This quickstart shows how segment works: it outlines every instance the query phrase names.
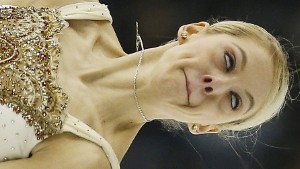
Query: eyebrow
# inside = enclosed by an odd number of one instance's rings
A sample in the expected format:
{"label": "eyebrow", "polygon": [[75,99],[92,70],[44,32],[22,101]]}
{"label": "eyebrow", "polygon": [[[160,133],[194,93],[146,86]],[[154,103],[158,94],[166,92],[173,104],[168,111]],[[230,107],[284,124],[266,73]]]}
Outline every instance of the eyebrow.
{"label": "eyebrow", "polygon": [[233,43],[235,47],[236,47],[240,50],[239,51],[242,55],[241,70],[243,71],[245,66],[247,62],[247,57],[246,53],[241,47],[234,43]]}
{"label": "eyebrow", "polygon": [[250,105],[246,112],[243,114],[245,114],[253,107],[255,102],[254,101],[254,97],[247,91],[245,91],[246,95],[248,98],[250,102]]}

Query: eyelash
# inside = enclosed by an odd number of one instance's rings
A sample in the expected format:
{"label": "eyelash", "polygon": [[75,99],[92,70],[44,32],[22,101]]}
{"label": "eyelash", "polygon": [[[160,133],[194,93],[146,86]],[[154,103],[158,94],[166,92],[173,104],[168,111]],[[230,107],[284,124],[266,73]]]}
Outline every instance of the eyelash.
{"label": "eyelash", "polygon": [[241,103],[241,99],[239,95],[236,93],[232,91],[230,93],[230,106],[232,110],[236,110],[240,107]]}
{"label": "eyelash", "polygon": [[224,58],[226,67],[226,71],[228,72],[232,72],[230,71],[234,70],[235,66],[236,61],[235,63],[235,57],[230,54],[230,53],[226,51],[224,54]]}
{"label": "eyelash", "polygon": [[[230,72],[234,70],[236,64],[235,57],[230,54],[230,53],[226,51],[224,54],[224,58],[226,67],[226,72]],[[241,99],[239,95],[236,93],[232,91],[230,91],[230,106],[232,110],[236,110],[240,107],[241,103]]]}

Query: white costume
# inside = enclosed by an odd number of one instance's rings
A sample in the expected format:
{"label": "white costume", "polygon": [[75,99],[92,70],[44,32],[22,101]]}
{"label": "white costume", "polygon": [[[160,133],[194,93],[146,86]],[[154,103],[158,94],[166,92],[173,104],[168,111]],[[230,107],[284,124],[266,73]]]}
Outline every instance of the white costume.
{"label": "white costume", "polygon": [[[101,146],[108,158],[113,169],[120,169],[119,162],[110,144],[100,135],[88,126],[65,111],[67,103],[67,97],[56,83],[55,79],[57,74],[58,58],[60,54],[59,44],[56,36],[63,28],[68,27],[67,20],[75,19],[92,20],[107,20],[113,22],[106,5],[95,2],[87,2],[68,5],[57,9],[52,9],[44,8],[38,9],[30,7],[17,7],[5,5],[1,6],[0,22],[0,81],[0,162],[3,161],[29,157],[32,150],[36,145],[44,139],[52,135],[64,132],[69,132],[91,141]],[[42,32],[46,29],[47,32]]]}

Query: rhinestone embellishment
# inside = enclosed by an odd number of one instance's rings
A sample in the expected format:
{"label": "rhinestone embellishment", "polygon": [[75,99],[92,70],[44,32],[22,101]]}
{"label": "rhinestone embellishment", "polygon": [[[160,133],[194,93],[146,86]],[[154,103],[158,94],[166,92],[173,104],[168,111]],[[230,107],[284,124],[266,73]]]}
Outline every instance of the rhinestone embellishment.
{"label": "rhinestone embellishment", "polygon": [[55,9],[42,8],[38,9],[33,7],[15,7],[12,6],[0,8],[0,104],[5,105],[12,109],[17,115],[21,113],[28,125],[34,127],[37,139],[44,139],[61,131],[63,121],[65,117],[64,111],[67,105],[67,96],[58,85],[56,81],[59,58],[61,52],[59,46],[58,40],[56,36],[67,24],[62,18],[59,11]]}

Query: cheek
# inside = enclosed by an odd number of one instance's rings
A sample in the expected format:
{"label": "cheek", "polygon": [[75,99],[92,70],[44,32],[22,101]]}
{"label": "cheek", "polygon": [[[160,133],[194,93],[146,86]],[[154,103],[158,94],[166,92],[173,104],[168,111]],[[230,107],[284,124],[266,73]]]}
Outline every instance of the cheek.
{"label": "cheek", "polygon": [[223,50],[222,50],[219,48],[214,48],[208,47],[210,48],[200,48],[195,52],[193,56],[194,60],[194,63],[197,63],[200,68],[201,66],[203,73],[208,74],[212,74],[216,72],[216,71],[218,72],[226,70],[225,65],[224,59],[224,55]]}
{"label": "cheek", "polygon": [[198,106],[196,112],[198,112],[200,122],[204,124],[221,124],[230,122],[241,119],[242,117],[241,113],[237,111],[232,111],[230,108],[230,102],[228,98],[229,97],[225,95],[219,98],[213,97],[209,97],[205,98],[199,107]]}
{"label": "cheek", "polygon": [[224,56],[225,50],[221,48],[219,48],[215,49],[215,50],[211,52],[211,56],[209,57],[211,57],[210,62],[212,63],[211,66],[213,66],[215,69],[214,70],[219,72],[226,73],[226,69],[227,69]]}
{"label": "cheek", "polygon": [[173,62],[181,58],[185,58],[191,56],[191,52],[188,47],[188,45],[179,45],[174,47],[173,47],[164,52],[161,57],[159,61],[160,62],[164,64],[172,63]]}

